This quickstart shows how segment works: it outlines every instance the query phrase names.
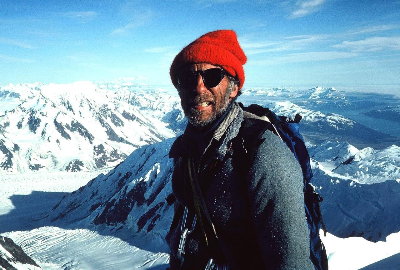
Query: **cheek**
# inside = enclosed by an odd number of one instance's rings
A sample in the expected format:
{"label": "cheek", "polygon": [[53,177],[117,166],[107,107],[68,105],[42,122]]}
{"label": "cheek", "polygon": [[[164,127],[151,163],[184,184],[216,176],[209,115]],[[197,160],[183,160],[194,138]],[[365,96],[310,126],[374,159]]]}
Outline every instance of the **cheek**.
{"label": "cheek", "polygon": [[218,93],[218,95],[215,95],[215,107],[214,109],[218,111],[225,107],[226,103],[228,102],[229,98],[226,94],[222,93]]}
{"label": "cheek", "polygon": [[234,85],[234,87],[232,91],[229,96],[231,98],[235,98],[238,94],[238,86],[236,85]]}

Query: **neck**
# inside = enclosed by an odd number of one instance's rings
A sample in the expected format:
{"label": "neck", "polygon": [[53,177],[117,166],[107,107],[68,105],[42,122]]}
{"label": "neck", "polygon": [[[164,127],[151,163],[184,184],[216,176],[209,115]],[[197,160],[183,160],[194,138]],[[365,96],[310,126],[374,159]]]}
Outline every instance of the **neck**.
{"label": "neck", "polygon": [[203,127],[196,127],[189,123],[186,129],[185,133],[188,137],[192,143],[193,150],[196,152],[201,154],[210,142],[215,132],[232,109],[233,107],[233,102],[231,102],[223,113],[218,117],[211,123]]}

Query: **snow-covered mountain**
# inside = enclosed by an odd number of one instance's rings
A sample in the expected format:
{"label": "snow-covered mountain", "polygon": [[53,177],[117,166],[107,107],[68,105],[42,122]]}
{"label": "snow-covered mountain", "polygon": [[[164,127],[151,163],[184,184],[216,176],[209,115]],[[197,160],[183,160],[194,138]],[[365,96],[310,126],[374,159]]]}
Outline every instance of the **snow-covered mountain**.
{"label": "snow-covered mountain", "polygon": [[[367,148],[359,150],[346,143],[329,143],[322,145],[310,147],[315,175],[313,182],[325,199],[322,208],[328,231],[342,237],[361,236],[374,241],[382,240],[391,233],[400,231],[400,217],[394,214],[400,206],[400,147],[394,146],[380,151]],[[172,163],[167,154],[172,141],[168,140],[161,143],[145,146],[137,150],[124,162],[108,174],[100,176],[93,180],[86,186],[66,197],[57,205],[53,208],[49,218],[53,221],[59,221],[70,224],[83,221],[87,224],[97,225],[101,224],[109,226],[111,230],[119,230],[124,228],[135,233],[136,237],[140,232],[151,233],[153,239],[153,233],[158,236],[165,235],[171,216],[170,202],[168,196],[171,192],[170,182],[172,170]]]}
{"label": "snow-covered mountain", "polygon": [[[175,137],[184,127],[185,123],[176,94],[153,89],[138,89],[129,84],[108,84],[98,85],[85,83],[74,86],[77,91],[69,91],[72,85],[64,86],[63,91],[52,85],[24,86],[23,91],[9,87],[0,91],[9,106],[0,117],[0,163],[10,159],[16,170],[28,170],[34,155],[42,166],[39,170],[66,170],[67,158],[58,153],[65,149],[87,149],[74,157],[83,163],[82,169],[96,168],[96,155],[86,154],[100,143],[127,155],[114,160],[106,159],[104,167],[119,164],[107,173],[101,174],[74,192],[65,194],[61,200],[49,209],[41,209],[43,213],[35,217],[31,224],[32,228],[45,228],[49,226],[58,233],[62,230],[87,230],[102,235],[117,237],[138,248],[157,254],[156,259],[162,258],[167,250],[164,238],[172,218],[171,178],[173,167],[172,160],[168,158],[168,151]],[[372,118],[365,113],[381,108],[393,108],[398,99],[385,96],[381,99],[370,95],[350,95],[332,88],[315,88],[304,91],[293,91],[285,89],[261,89],[245,90],[239,100],[245,104],[257,103],[269,107],[278,114],[293,116],[297,113],[302,114],[301,129],[310,151],[314,174],[313,183],[324,198],[321,206],[324,219],[329,232],[338,237],[360,236],[370,241],[380,241],[400,231],[400,219],[397,213],[400,206],[400,141],[397,131],[400,121],[391,119],[392,127],[385,130],[384,123],[375,124],[377,117]],[[55,157],[57,167],[47,160],[43,151],[51,152]],[[79,269],[79,261],[66,263],[72,269]],[[19,239],[27,238],[26,233],[10,233]],[[52,261],[44,250],[38,258]],[[35,250],[34,243],[26,243],[29,251]],[[71,138],[63,137],[61,129]],[[121,140],[116,139],[109,134],[116,134]],[[111,152],[106,152],[105,157],[112,157]],[[81,125],[72,126],[75,120]],[[367,107],[361,107],[363,100]],[[44,233],[48,237],[53,233]],[[126,118],[127,114],[135,116]],[[21,120],[21,128],[17,127]]]}
{"label": "snow-covered mountain", "polygon": [[400,117],[400,105],[394,105],[390,106],[390,105],[386,107],[381,109],[379,109],[371,110],[367,112],[365,112],[365,115],[369,116],[374,118],[387,120],[393,122],[397,122]]}
{"label": "snow-covered mountain", "polygon": [[39,270],[41,269],[37,263],[24,252],[21,247],[14,243],[12,239],[6,237],[0,236],[0,268],[7,270],[21,269],[30,270]]}
{"label": "snow-covered mountain", "polygon": [[371,241],[382,241],[392,233],[400,231],[400,218],[396,213],[400,206],[400,147],[394,145],[382,150],[377,150],[370,148],[358,149],[347,143],[327,142],[320,145],[310,147],[309,149],[312,160],[312,166],[314,174],[313,183],[318,189],[324,200],[322,204],[322,212],[328,231],[340,237],[361,236]]}
{"label": "snow-covered mountain", "polygon": [[135,149],[143,145],[160,141],[175,135],[174,126],[169,127],[167,121],[162,121],[162,117],[180,117],[179,112],[171,115],[178,102],[177,98],[161,90],[155,90],[145,95],[143,90],[134,87],[134,85],[118,84],[98,85],[87,81],[73,84],[59,85],[50,84],[12,85],[0,88],[0,104],[3,111],[0,115],[0,169],[15,172],[22,172],[30,170],[59,170],[72,171],[89,170],[115,166],[123,160]]}
{"label": "snow-covered mountain", "polygon": [[[79,82],[71,84],[32,84],[10,85],[0,88],[0,169],[12,172],[22,172],[32,170],[59,170],[72,171],[89,170],[115,166],[127,157],[132,151],[140,146],[170,138],[181,132],[185,122],[176,93],[139,85],[129,82],[95,84],[90,82]],[[284,89],[270,89],[244,90],[244,95],[240,99],[244,104],[256,103],[272,108],[277,114],[290,115],[299,113],[303,116],[302,129],[308,141],[315,143],[320,143],[327,140],[334,141],[344,140],[358,147],[366,147],[383,148],[399,142],[400,138],[386,133],[379,128],[370,127],[345,115],[326,111],[333,107],[341,108],[345,114],[348,108],[353,108],[352,101],[343,92],[334,89],[317,87],[306,91],[291,91]],[[384,118],[381,114],[370,111],[360,113],[365,117],[372,114],[376,117]],[[389,120],[397,111],[396,107],[391,106]]]}
{"label": "snow-covered mountain", "polygon": [[164,240],[165,232],[169,227],[172,216],[172,201],[168,197],[171,192],[171,181],[173,165],[172,160],[168,158],[168,153],[173,140],[170,139],[159,143],[144,146],[136,150],[122,163],[106,175],[101,175],[91,181],[85,186],[66,196],[55,206],[43,222],[50,222],[54,224],[69,224],[72,228],[84,224],[92,227],[99,226],[109,233],[117,233],[128,234],[131,241],[138,245],[143,242],[160,250],[167,251]]}
{"label": "snow-covered mountain", "polygon": [[379,95],[379,98],[371,94],[350,94],[330,88],[325,88],[317,87],[303,91],[280,89],[261,89],[246,91],[243,94],[243,103],[247,104],[256,103],[270,108],[278,114],[292,116],[299,112],[303,117],[301,129],[307,140],[316,144],[329,140],[332,141],[345,141],[359,148],[372,147],[379,149],[385,148],[394,144],[400,145],[400,118],[389,118],[393,121],[377,121],[376,115],[367,114],[374,108],[380,108],[389,106],[399,103],[399,99],[394,97],[388,97],[384,95]]}

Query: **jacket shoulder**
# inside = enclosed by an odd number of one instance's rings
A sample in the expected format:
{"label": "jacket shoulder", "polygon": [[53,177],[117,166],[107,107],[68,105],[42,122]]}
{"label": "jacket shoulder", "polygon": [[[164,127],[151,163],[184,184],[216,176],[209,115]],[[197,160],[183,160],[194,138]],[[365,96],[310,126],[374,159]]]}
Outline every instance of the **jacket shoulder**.
{"label": "jacket shoulder", "polygon": [[184,150],[184,142],[183,135],[179,135],[173,143],[169,152],[169,158],[176,158],[180,156],[183,156]]}
{"label": "jacket shoulder", "polygon": [[274,130],[272,125],[270,122],[266,121],[260,117],[258,117],[254,115],[255,117],[251,116],[249,117],[245,114],[244,120],[243,120],[241,128],[239,132],[239,136],[240,136],[246,141],[252,141],[257,140],[262,138],[264,133],[267,131],[273,131]]}

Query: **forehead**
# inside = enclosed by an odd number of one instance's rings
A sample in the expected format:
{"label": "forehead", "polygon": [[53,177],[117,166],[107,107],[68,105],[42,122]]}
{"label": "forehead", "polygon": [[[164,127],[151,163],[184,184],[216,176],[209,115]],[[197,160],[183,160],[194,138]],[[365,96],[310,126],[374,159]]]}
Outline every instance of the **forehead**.
{"label": "forehead", "polygon": [[212,68],[215,68],[220,67],[209,63],[192,63],[187,66],[188,69],[193,70],[204,70]]}

